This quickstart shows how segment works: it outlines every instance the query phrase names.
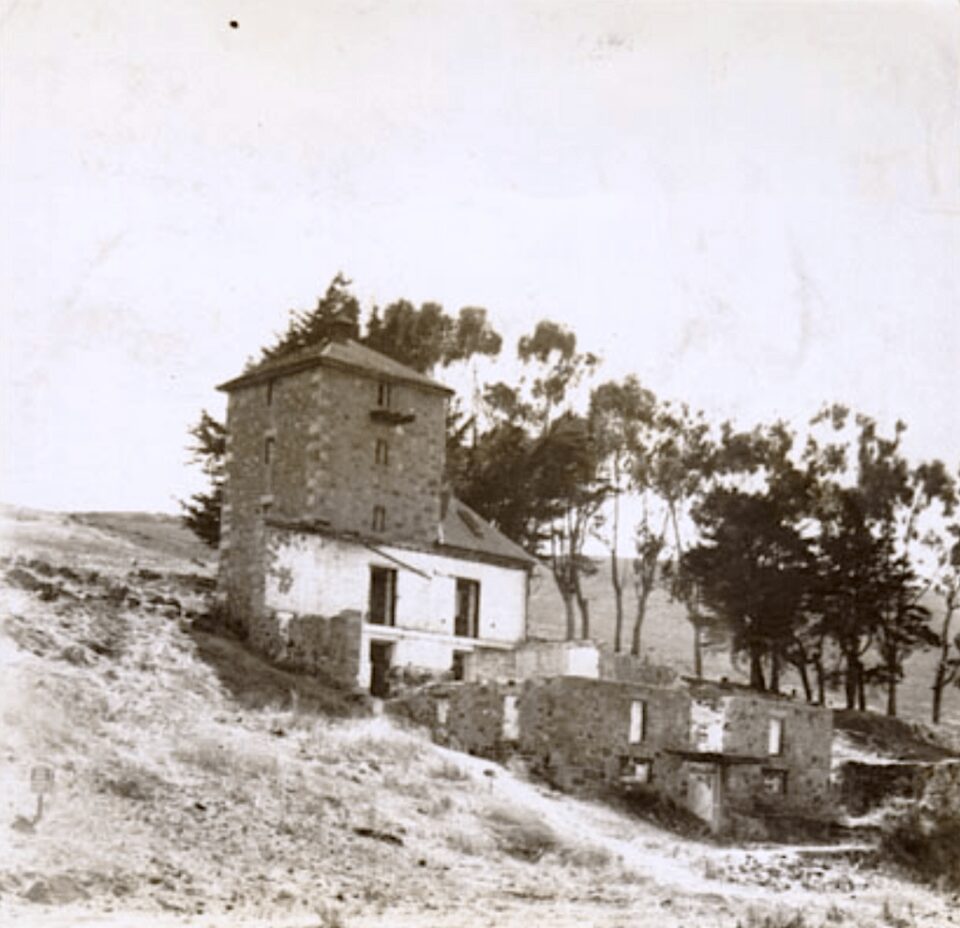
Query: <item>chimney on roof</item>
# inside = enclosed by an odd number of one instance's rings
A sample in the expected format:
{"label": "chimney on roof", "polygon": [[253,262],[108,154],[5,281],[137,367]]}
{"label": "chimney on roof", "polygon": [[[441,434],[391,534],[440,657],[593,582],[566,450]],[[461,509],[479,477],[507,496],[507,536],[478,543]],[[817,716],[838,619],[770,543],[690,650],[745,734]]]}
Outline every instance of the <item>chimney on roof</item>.
{"label": "chimney on roof", "polygon": [[338,310],[329,321],[329,335],[332,341],[342,343],[355,336],[357,327],[355,321],[343,310]]}

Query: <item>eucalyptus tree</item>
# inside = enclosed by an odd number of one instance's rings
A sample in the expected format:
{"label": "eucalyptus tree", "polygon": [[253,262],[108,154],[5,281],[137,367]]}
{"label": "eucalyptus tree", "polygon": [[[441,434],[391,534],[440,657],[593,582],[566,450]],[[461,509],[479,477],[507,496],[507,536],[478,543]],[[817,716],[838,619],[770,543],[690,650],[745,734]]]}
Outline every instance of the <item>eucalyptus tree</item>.
{"label": "eucalyptus tree", "polygon": [[[655,541],[649,530],[648,501],[636,481],[638,462],[646,452],[657,409],[657,400],[652,392],[642,387],[638,379],[632,375],[621,381],[608,381],[596,387],[591,393],[588,419],[601,470],[608,489],[610,519],[597,517],[594,534],[609,550],[610,577],[614,595],[615,612],[614,651],[623,651],[624,627],[624,589],[626,578],[620,555],[621,507],[624,494],[640,491],[643,510],[641,522],[637,529],[637,557],[654,564],[653,573],[663,545],[666,523]],[[631,652],[638,655],[643,611],[638,591],[638,610],[632,638]]]}

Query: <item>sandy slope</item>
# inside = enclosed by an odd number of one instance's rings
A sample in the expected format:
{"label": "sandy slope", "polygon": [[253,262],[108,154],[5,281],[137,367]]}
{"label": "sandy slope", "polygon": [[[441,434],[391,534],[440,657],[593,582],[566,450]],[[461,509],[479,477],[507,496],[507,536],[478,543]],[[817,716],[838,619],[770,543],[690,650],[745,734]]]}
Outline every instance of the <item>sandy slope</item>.
{"label": "sandy slope", "polygon": [[[29,529],[42,543],[33,548],[22,540],[0,569],[0,855],[0,923],[48,926],[107,925],[433,926],[530,924],[535,918],[557,926],[783,926],[860,925],[960,925],[955,900],[875,870],[840,851],[781,847],[725,848],[675,836],[601,804],[572,799],[525,780],[521,773],[439,748],[414,731],[401,730],[360,703],[268,667],[237,644],[197,630],[205,582],[183,574],[179,560],[133,568],[124,544],[99,546],[101,530],[71,524],[69,540],[44,541],[42,525]],[[41,762],[53,767],[57,779],[45,813],[32,829],[31,769]]]}

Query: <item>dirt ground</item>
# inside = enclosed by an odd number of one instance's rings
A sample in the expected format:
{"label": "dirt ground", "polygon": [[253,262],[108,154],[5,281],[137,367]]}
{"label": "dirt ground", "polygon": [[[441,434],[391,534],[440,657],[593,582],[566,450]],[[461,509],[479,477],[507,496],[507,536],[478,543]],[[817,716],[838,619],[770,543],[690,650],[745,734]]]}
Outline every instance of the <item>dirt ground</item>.
{"label": "dirt ground", "polygon": [[[738,926],[748,927],[960,925],[960,899],[878,866],[867,840],[835,846],[725,846],[678,836],[602,803],[574,799],[527,779],[521,770],[451,752],[371,711],[368,704],[267,666],[238,643],[201,629],[211,566],[162,552],[138,550],[130,538],[63,517],[32,515],[7,532],[0,586],[0,924],[42,926],[299,926],[306,927],[522,925],[548,920],[552,926]],[[30,773],[41,764],[53,770],[54,781],[38,821]]]}

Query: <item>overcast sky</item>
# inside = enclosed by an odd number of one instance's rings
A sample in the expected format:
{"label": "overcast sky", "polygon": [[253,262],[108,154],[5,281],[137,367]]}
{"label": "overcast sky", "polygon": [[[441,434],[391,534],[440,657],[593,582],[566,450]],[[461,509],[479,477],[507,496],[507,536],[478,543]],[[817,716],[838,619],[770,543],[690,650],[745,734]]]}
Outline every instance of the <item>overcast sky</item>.
{"label": "overcast sky", "polygon": [[186,431],[203,406],[221,414],[224,400],[213,391],[284,324],[288,308],[311,308],[338,268],[349,274],[365,306],[397,298],[486,307],[511,343],[543,316],[567,323],[615,376],[634,371],[651,389],[746,423],[777,416],[805,419],[824,400],[842,400],[876,415],[907,420],[911,452],[960,462],[960,101],[958,87],[960,4],[830,2],[669,4],[576,2],[444,3],[175,0],[22,0],[0,4],[0,185],[3,339],[0,500],[45,508],[176,510],[176,499],[202,483],[186,464]]}

